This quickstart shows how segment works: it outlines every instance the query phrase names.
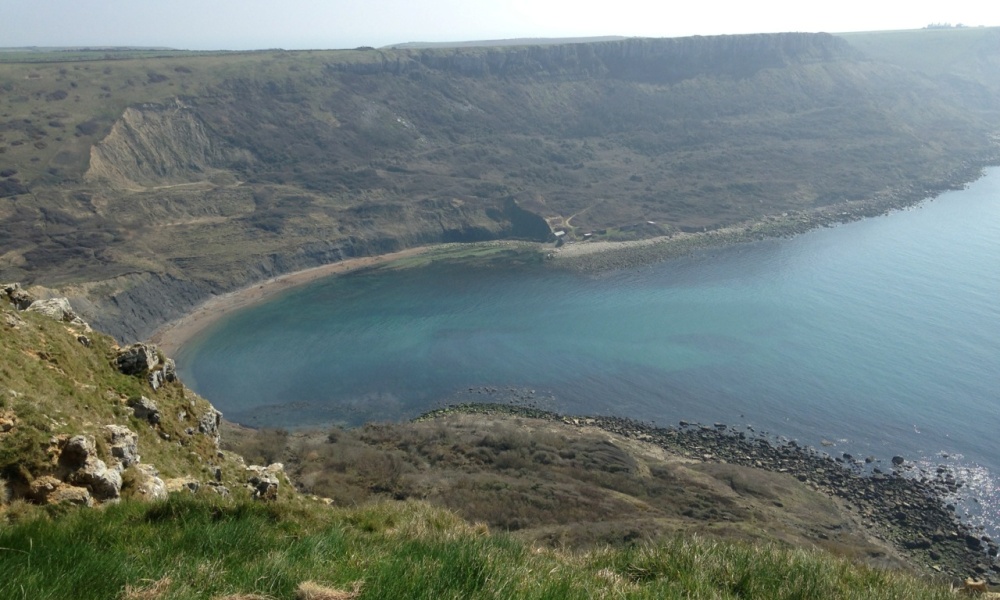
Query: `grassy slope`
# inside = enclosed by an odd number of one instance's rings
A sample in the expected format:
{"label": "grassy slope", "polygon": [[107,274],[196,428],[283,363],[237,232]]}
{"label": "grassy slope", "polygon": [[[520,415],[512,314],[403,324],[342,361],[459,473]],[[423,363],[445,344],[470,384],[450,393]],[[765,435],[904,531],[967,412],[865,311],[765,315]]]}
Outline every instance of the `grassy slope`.
{"label": "grassy slope", "polygon": [[[178,383],[168,383],[154,393],[143,378],[122,375],[112,366],[116,345],[110,337],[99,333],[86,333],[91,347],[84,347],[78,340],[81,330],[33,313],[16,313],[3,298],[0,302],[0,413],[17,421],[12,431],[0,433],[0,481],[15,487],[53,469],[52,457],[47,450],[53,436],[85,434],[96,438],[99,457],[110,464],[107,446],[102,444],[104,424],[124,425],[138,434],[138,448],[142,463],[156,466],[163,479],[192,476],[201,481],[209,480],[212,467],[223,469],[223,480],[238,493],[243,469],[231,456],[220,457],[213,441],[202,434],[188,435],[185,430],[198,427],[198,418],[211,407],[209,403]],[[136,396],[147,396],[156,403],[163,416],[157,429],[135,417],[125,403]],[[7,323],[8,318],[22,321],[15,328]]]}
{"label": "grassy slope", "polygon": [[779,542],[789,547],[817,548],[874,565],[899,567],[907,563],[889,545],[872,540],[869,532],[840,503],[785,474],[704,462],[596,428],[499,414],[455,414],[415,423],[369,425],[358,429],[287,433],[273,430],[233,431],[226,446],[256,462],[282,461],[302,492],[332,498],[337,505],[353,505],[389,498],[419,498],[496,529],[511,532],[526,541],[553,548],[576,548],[643,543],[678,534],[706,536],[721,540]]}
{"label": "grassy slope", "polygon": [[946,587],[921,583],[902,574],[860,567],[824,554],[757,545],[719,543],[697,538],[673,538],[646,546],[575,553],[536,550],[508,536],[491,534],[448,513],[421,503],[389,503],[348,510],[321,507],[232,503],[175,497],[168,502],[151,505],[127,503],[100,511],[79,511],[52,521],[30,519],[0,529],[0,597],[44,599],[204,599],[236,594],[258,594],[290,600],[301,582],[315,581],[334,590],[357,590],[357,598],[548,598],[755,598],[771,600],[801,598],[952,598]]}

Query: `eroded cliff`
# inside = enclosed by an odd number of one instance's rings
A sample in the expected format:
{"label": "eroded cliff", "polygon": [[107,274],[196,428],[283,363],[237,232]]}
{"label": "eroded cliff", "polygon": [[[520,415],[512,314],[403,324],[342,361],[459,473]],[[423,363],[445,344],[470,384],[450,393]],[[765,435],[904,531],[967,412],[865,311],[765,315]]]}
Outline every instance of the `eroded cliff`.
{"label": "eroded cliff", "polygon": [[[291,270],[424,244],[509,238],[545,240],[558,228],[569,238],[610,240],[708,230],[776,215],[805,214],[854,201],[888,199],[886,207],[909,203],[974,178],[982,165],[995,160],[994,128],[1000,105],[985,77],[988,67],[930,74],[864,56],[843,40],[826,34],[774,34],[494,48],[245,53],[75,64],[9,64],[0,66],[0,106],[8,115],[0,126],[0,220],[7,235],[0,259],[2,278],[65,290],[88,318],[123,340],[139,338],[206,298]],[[976,45],[978,66],[995,63]],[[958,84],[978,94],[955,93]]]}

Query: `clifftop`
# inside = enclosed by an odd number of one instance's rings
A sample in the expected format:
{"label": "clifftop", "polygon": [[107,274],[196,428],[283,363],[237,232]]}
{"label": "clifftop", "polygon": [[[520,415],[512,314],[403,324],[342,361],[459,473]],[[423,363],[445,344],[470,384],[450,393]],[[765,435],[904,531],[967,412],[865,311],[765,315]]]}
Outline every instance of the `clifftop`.
{"label": "clifftop", "polygon": [[330,70],[364,74],[388,73],[414,75],[424,68],[471,77],[530,78],[606,78],[658,84],[672,84],[696,76],[748,78],[761,70],[779,68],[795,64],[857,58],[859,54],[843,40],[828,34],[783,33],[766,34],[655,39],[641,38],[586,43],[470,49],[370,50],[362,59],[329,63]]}

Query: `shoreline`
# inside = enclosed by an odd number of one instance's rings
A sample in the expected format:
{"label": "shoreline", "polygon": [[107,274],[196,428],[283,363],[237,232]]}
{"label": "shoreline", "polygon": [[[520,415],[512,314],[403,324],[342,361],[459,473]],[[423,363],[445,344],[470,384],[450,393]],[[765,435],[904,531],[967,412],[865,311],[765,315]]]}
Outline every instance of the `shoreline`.
{"label": "shoreline", "polygon": [[421,421],[456,413],[505,415],[511,418],[541,419],[578,427],[596,427],[614,434],[652,444],[667,451],[694,461],[733,464],[787,475],[841,503],[843,508],[855,515],[870,534],[892,546],[909,560],[914,568],[929,576],[944,576],[960,580],[966,577],[984,578],[992,585],[1000,585],[1000,561],[997,557],[999,545],[980,530],[963,522],[950,507],[949,500],[963,486],[947,471],[927,472],[898,456],[887,462],[872,457],[864,459],[847,454],[836,456],[743,427],[720,423],[710,425],[682,421],[676,426],[660,426],[624,417],[602,416],[570,416],[514,401],[476,404],[459,403],[425,413],[412,420]]}
{"label": "shoreline", "polygon": [[[923,188],[881,193],[864,200],[846,202],[817,209],[765,216],[754,220],[696,233],[677,233],[673,235],[624,241],[593,240],[589,241],[572,241],[562,247],[537,242],[539,251],[545,253],[552,268],[588,273],[596,273],[646,265],[682,256],[696,250],[723,247],[769,239],[789,238],[812,230],[884,215],[909,208],[933,199],[948,191],[960,189],[985,174],[985,169],[1000,162],[1000,157],[977,165],[967,165],[967,171],[954,174],[948,183],[932,189]],[[170,357],[196,335],[219,320],[228,313],[268,299],[286,290],[326,277],[350,272],[428,253],[455,245],[449,242],[416,247],[378,256],[352,258],[285,274],[207,299],[182,316],[158,327],[147,339]],[[481,244],[510,244],[512,240],[492,240]]]}
{"label": "shoreline", "polygon": [[642,266],[687,255],[694,251],[724,247],[773,239],[787,239],[821,228],[830,227],[887,215],[897,211],[906,210],[936,199],[947,192],[963,189],[986,174],[986,170],[1000,162],[999,157],[980,165],[970,165],[967,171],[957,173],[946,183],[933,188],[917,188],[882,192],[865,199],[844,202],[808,210],[792,211],[776,215],[765,215],[755,219],[694,233],[678,232],[671,235],[617,242],[603,240],[571,241],[551,252],[550,257],[555,266],[578,272],[591,273]]}
{"label": "shoreline", "polygon": [[420,246],[382,255],[353,258],[289,273],[258,282],[237,290],[208,298],[181,317],[161,325],[150,335],[147,341],[159,347],[165,355],[170,356],[191,339],[229,313],[269,299],[285,291],[329,276],[348,273],[400,259],[416,256],[432,250],[438,246]]}

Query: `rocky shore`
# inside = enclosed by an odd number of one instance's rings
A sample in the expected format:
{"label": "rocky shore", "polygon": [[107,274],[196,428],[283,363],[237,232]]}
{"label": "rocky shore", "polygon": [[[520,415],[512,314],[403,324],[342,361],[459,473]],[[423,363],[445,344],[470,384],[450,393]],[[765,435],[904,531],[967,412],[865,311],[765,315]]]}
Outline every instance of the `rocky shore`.
{"label": "rocky shore", "polygon": [[453,412],[489,413],[557,421],[577,426],[598,427],[615,434],[657,445],[670,452],[696,460],[734,464],[787,474],[812,487],[840,500],[859,517],[872,535],[891,544],[909,558],[914,567],[929,574],[961,579],[972,577],[988,581],[990,585],[1000,585],[1000,565],[997,542],[959,520],[946,498],[963,484],[944,468],[932,474],[920,471],[902,457],[894,457],[885,473],[878,467],[866,469],[875,459],[859,459],[848,454],[835,457],[791,441],[784,442],[721,423],[706,425],[681,421],[678,427],[660,427],[620,417],[571,417],[514,403],[509,404],[459,404],[428,413],[417,419],[427,419]]}
{"label": "rocky shore", "polygon": [[808,211],[798,211],[762,217],[756,220],[718,229],[692,233],[678,233],[667,237],[612,243],[599,240],[572,242],[548,254],[555,266],[579,272],[592,273],[642,266],[685,255],[695,250],[716,248],[774,238],[792,237],[820,227],[830,227],[909,208],[948,191],[963,189],[966,185],[982,176],[984,167],[1000,164],[1000,149],[994,155],[987,157],[981,162],[968,162],[935,187],[918,186],[884,191],[862,200],[844,202]]}

